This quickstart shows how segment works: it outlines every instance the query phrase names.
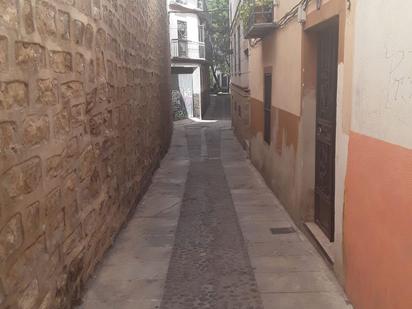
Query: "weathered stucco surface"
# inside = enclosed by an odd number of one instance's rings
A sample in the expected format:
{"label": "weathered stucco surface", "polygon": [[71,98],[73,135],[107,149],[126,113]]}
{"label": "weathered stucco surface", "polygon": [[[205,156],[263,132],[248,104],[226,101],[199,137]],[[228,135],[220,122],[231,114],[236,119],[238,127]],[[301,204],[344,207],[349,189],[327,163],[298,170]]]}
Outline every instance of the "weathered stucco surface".
{"label": "weathered stucco surface", "polygon": [[235,134],[244,148],[248,148],[248,142],[250,138],[250,127],[251,107],[249,94],[242,89],[232,84],[231,91],[231,100],[232,104],[231,109],[232,123],[234,130]]}
{"label": "weathered stucco surface", "polygon": [[[354,59],[353,108],[352,131],[397,145],[411,149],[412,145],[411,131],[412,127],[412,42],[406,38],[410,37],[412,33],[408,22],[410,6],[407,2],[399,0],[381,3],[377,11],[376,5],[367,1],[356,1],[357,16],[368,16],[368,18],[356,18],[355,28]],[[394,16],[385,13],[393,10],[396,17],[394,22]],[[375,31],[378,27],[382,31]]]}
{"label": "weathered stucco surface", "polygon": [[[302,35],[302,26],[296,22],[292,22],[286,27],[273,32],[262,41],[250,49],[249,79],[251,103],[251,120],[250,124],[251,130],[250,147],[251,159],[254,164],[264,176],[268,184],[286,207],[296,221],[300,221],[300,215],[297,203],[296,184],[295,176],[299,125],[299,117],[301,113],[301,89],[302,45],[301,41]],[[264,115],[263,111],[264,89],[264,73],[272,73],[272,112],[271,145],[267,145],[263,138]],[[275,16],[280,17],[295,3],[289,0],[281,3],[276,9]]]}
{"label": "weathered stucco surface", "polygon": [[354,23],[353,84],[351,93],[353,102],[351,113],[352,117],[345,188],[344,229],[344,258],[346,273],[346,290],[356,308],[375,309],[391,308],[400,309],[412,307],[412,295],[410,291],[410,279],[412,275],[412,243],[410,235],[410,220],[412,213],[412,90],[412,42],[406,38],[411,37],[411,30],[408,26],[409,7],[405,1],[396,0],[380,3],[376,10],[376,4],[369,1],[357,1],[353,3],[356,8],[356,18]]}
{"label": "weathered stucco surface", "polygon": [[0,308],[68,308],[79,295],[82,286],[124,222],[149,181],[152,172],[167,149],[171,130],[171,120],[169,108],[169,59],[166,2],[154,0],[35,0],[0,0],[0,279]]}
{"label": "weathered stucco surface", "polygon": [[349,152],[345,201],[344,243],[346,278],[346,290],[355,308],[376,309],[384,309],[388,308],[399,309],[412,308],[412,296],[410,286],[410,279],[412,275],[412,241],[410,235],[412,208],[412,150],[391,144],[357,133],[350,133]]}
{"label": "weathered stucco surface", "polygon": [[[318,30],[331,21],[339,23],[339,64],[337,98],[337,124],[336,185],[335,241],[333,247],[334,268],[342,283],[344,279],[343,272],[342,232],[344,183],[346,174],[347,147],[350,118],[352,72],[351,53],[344,52],[352,47],[352,29],[351,12],[348,8],[346,0],[323,1],[320,10],[316,10],[316,2],[311,2],[308,8],[307,22],[301,26],[295,19],[284,28],[276,30],[250,51],[251,126],[251,159],[296,222],[300,224],[314,220],[314,210],[316,119],[317,55],[317,40]],[[272,72],[272,134],[270,147],[263,140],[263,80],[264,72]],[[281,16],[296,3],[292,1],[281,1],[276,9],[276,16]]]}

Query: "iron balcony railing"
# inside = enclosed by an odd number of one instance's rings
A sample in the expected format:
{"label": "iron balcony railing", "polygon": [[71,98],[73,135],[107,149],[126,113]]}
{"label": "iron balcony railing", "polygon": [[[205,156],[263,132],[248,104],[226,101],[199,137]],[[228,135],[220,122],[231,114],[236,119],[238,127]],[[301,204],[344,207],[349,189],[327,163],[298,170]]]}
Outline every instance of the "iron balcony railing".
{"label": "iron balcony railing", "polygon": [[200,59],[204,59],[206,58],[206,54],[205,43],[201,42],[196,42],[187,40],[179,39],[172,39],[171,42],[171,54],[172,58],[179,58]]}
{"label": "iron balcony railing", "polygon": [[270,31],[276,27],[276,25],[274,22],[274,13],[273,15],[274,5],[270,4],[262,5],[254,4],[252,11],[250,14],[247,26],[247,30],[245,34],[245,38],[262,38],[267,35]]}

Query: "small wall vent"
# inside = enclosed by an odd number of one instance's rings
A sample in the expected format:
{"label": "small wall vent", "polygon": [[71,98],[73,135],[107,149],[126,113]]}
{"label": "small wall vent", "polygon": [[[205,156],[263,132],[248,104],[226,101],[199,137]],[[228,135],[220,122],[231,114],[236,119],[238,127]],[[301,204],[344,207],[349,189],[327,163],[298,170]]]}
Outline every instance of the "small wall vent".
{"label": "small wall vent", "polygon": [[296,232],[294,228],[292,227],[284,227],[280,228],[270,228],[271,234],[275,235],[284,234],[289,234],[294,233]]}

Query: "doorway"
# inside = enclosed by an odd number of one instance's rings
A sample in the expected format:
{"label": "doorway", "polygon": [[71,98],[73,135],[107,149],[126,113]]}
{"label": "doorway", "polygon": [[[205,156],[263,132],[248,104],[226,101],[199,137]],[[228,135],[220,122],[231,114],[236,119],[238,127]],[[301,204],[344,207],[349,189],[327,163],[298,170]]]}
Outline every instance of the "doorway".
{"label": "doorway", "polygon": [[172,106],[173,110],[174,120],[178,120],[190,118],[194,117],[193,78],[193,67],[173,67],[172,70],[171,80],[172,100]]}
{"label": "doorway", "polygon": [[335,193],[335,172],[336,110],[338,55],[339,33],[339,28],[338,23],[329,23],[318,31],[317,56],[317,83],[316,106],[316,142],[315,165],[315,221],[332,243],[334,239]]}
{"label": "doorway", "polygon": [[271,105],[272,89],[272,74],[270,73],[265,73],[264,78],[264,141],[268,144],[270,145],[271,141]]}

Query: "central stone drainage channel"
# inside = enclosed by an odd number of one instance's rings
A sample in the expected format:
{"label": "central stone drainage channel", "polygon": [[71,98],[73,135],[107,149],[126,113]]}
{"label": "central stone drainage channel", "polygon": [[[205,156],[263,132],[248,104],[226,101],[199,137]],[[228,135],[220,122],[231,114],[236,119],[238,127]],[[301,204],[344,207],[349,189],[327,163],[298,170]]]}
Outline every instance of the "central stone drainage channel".
{"label": "central stone drainage channel", "polygon": [[[177,229],[175,243],[170,263],[163,297],[160,308],[165,309],[259,309],[263,308],[262,302],[240,228],[230,192],[220,159],[216,160],[220,155],[220,132],[216,129],[209,127],[206,131],[206,140],[209,158],[201,161],[192,160],[188,175],[183,202]],[[191,131],[191,137],[188,141],[190,147],[196,147],[201,145],[191,145],[191,141],[196,142]],[[212,157],[216,159],[209,160]]]}

